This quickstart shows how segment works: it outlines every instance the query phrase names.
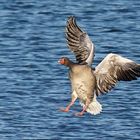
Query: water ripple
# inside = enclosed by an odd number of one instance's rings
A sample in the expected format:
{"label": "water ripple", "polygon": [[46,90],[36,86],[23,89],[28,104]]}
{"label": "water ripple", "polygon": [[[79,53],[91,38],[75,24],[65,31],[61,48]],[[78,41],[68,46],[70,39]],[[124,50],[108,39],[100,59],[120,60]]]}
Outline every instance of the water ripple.
{"label": "water ripple", "polygon": [[75,0],[63,1],[56,0],[55,2],[50,0],[46,1],[42,0],[38,1],[33,0],[27,1],[16,1],[2,0],[0,6],[0,16],[1,20],[0,25],[0,101],[0,137],[2,140],[21,139],[78,139],[114,140],[123,139],[131,140],[140,138],[139,129],[140,131],[140,104],[139,106],[140,99],[139,94],[140,88],[138,85],[140,84],[140,80],[129,82],[120,82],[110,93],[110,94],[99,97],[100,102],[103,104],[103,111],[100,115],[94,116],[87,113],[81,118],[74,116],[74,113],[81,110],[78,100],[69,113],[61,113],[58,108],[66,106],[70,99],[70,82],[68,79],[67,69],[61,66],[57,63],[58,59],[63,56],[67,56],[74,61],[74,57],[67,47],[64,33],[65,31],[64,27],[68,16],[72,15],[76,16],[80,25],[89,35],[96,45],[95,67],[108,53],[112,52],[117,53],[134,60],[140,64],[140,51],[139,46],[140,42],[139,38],[140,32],[139,33],[140,28],[139,24],[140,20],[139,1],[137,0],[124,1],[120,0],[111,2],[108,0],[105,1],[101,0],[73,1]]}

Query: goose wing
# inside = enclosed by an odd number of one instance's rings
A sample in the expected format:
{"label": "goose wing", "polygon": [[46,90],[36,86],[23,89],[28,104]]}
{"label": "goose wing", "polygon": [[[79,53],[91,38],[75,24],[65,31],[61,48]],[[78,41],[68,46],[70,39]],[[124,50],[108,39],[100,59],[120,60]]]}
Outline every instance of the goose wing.
{"label": "goose wing", "polygon": [[76,21],[74,17],[72,16],[68,19],[66,27],[66,34],[67,42],[68,46],[70,49],[75,55],[76,59],[79,64],[83,64],[88,63],[86,64],[91,65],[93,60],[94,52],[94,45],[90,39],[87,33],[83,32],[80,28],[76,23]]}
{"label": "goose wing", "polygon": [[136,80],[138,76],[139,78],[140,76],[140,64],[138,64],[131,60],[123,57],[119,55],[114,54],[110,54],[106,56],[102,61],[96,68],[94,72],[95,76],[96,74],[97,83],[96,94],[99,95],[102,93],[108,92],[110,89],[114,87],[117,81],[127,81]]}

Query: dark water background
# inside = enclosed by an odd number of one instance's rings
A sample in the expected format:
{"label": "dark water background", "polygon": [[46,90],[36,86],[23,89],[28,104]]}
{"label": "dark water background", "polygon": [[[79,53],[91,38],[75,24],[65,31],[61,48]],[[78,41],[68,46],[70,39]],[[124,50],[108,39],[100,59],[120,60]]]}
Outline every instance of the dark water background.
{"label": "dark water background", "polygon": [[80,0],[23,0],[0,0],[0,140],[45,139],[64,140],[73,139],[102,140],[140,140],[140,80],[129,82],[120,82],[110,94],[99,97],[100,102],[103,104],[103,111],[100,115],[94,116],[87,113],[82,117],[75,117],[74,113],[81,110],[81,108],[78,101],[69,113],[62,113],[58,111],[60,107],[66,106],[70,99],[70,84],[67,77],[67,69],[64,67],[57,64],[57,60],[62,56],[66,56],[74,60],[74,56],[73,55],[66,46],[66,41],[64,35],[64,29],[66,22],[68,16],[73,15],[77,16],[78,24],[86,31],[87,31],[96,46],[96,53],[94,67],[102,60],[104,56],[111,52],[117,53],[134,60],[140,64],[140,0]]}

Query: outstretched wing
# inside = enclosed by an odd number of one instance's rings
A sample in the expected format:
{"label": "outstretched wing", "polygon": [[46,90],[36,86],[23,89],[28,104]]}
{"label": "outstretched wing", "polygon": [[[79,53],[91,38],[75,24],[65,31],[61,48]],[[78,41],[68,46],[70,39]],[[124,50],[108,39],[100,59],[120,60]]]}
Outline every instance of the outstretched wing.
{"label": "outstretched wing", "polygon": [[66,35],[68,46],[73,53],[75,54],[77,62],[80,64],[88,63],[86,64],[91,65],[93,60],[94,52],[94,45],[87,34],[88,33],[83,32],[80,28],[76,23],[75,19],[72,15],[68,20],[67,22],[66,29]]}
{"label": "outstretched wing", "polygon": [[138,76],[139,78],[140,76],[140,64],[138,64],[131,60],[123,57],[119,55],[114,54],[110,53],[112,54],[107,55],[102,61],[96,68],[94,72],[96,76],[97,82],[96,94],[99,95],[102,93],[108,92],[109,90],[115,86],[116,82],[121,80],[123,81],[127,81],[136,80]]}

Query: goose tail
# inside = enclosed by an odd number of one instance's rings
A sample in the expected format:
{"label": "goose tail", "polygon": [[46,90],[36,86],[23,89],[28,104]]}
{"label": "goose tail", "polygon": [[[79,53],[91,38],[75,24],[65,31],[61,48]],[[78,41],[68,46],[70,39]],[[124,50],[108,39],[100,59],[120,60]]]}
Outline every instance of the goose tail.
{"label": "goose tail", "polygon": [[[86,111],[91,114],[94,115],[100,114],[102,110],[102,106],[96,99],[95,97],[89,105]],[[83,106],[84,108],[85,104],[81,102],[81,104],[80,102],[81,106]]]}

